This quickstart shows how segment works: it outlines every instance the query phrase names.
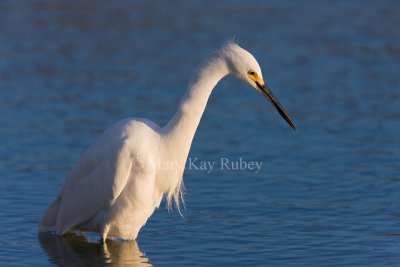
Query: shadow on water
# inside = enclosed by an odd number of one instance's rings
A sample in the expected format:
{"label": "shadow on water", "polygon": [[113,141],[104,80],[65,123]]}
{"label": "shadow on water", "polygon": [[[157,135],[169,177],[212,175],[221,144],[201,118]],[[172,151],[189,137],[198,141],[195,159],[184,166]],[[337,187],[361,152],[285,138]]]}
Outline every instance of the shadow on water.
{"label": "shadow on water", "polygon": [[50,263],[60,266],[125,266],[136,267],[153,266],[149,263],[149,259],[140,250],[136,241],[108,241],[104,244],[101,242],[91,242],[84,236],[72,234],[64,236],[58,236],[46,233],[39,233],[38,237],[41,247],[45,252]]}

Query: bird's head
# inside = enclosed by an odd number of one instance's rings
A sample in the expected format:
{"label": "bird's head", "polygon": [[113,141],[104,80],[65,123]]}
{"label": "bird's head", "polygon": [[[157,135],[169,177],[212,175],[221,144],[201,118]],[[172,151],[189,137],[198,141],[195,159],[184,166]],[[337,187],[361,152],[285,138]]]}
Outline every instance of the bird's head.
{"label": "bird's head", "polygon": [[293,129],[296,130],[295,126],[292,121],[290,117],[279,102],[272,93],[268,86],[266,84],[263,78],[260,66],[254,57],[249,52],[245,50],[235,43],[230,43],[221,48],[221,53],[225,59],[230,73],[231,74],[251,85],[253,87],[268,99],[274,106],[280,114]]}

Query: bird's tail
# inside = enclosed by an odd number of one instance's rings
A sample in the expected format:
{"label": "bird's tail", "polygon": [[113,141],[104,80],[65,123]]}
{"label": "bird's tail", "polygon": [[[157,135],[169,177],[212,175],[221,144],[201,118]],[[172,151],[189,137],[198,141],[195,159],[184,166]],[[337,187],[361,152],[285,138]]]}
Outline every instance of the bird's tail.
{"label": "bird's tail", "polygon": [[39,231],[42,232],[55,232],[56,230],[56,223],[60,205],[61,201],[61,197],[57,197],[53,202],[47,209],[42,218],[39,224]]}

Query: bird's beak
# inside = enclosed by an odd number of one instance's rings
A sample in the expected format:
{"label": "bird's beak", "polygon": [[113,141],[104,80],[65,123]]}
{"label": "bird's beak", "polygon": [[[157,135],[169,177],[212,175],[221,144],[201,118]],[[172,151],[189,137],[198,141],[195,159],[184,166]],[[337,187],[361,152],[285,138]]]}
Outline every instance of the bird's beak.
{"label": "bird's beak", "polygon": [[280,103],[275,97],[272,93],[270,89],[268,87],[264,82],[255,81],[258,91],[266,97],[274,106],[280,114],[293,129],[294,130],[296,130],[296,128],[292,121],[290,117],[284,109]]}

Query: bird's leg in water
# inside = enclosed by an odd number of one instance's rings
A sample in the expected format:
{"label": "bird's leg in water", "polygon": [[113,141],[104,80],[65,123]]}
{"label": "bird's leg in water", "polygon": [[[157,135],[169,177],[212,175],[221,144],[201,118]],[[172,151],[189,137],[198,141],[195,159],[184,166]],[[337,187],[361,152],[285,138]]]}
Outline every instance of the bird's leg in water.
{"label": "bird's leg in water", "polygon": [[110,228],[110,224],[105,224],[105,225],[102,232],[102,241],[104,244],[107,238],[108,233]]}

